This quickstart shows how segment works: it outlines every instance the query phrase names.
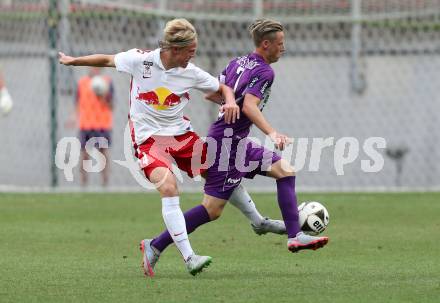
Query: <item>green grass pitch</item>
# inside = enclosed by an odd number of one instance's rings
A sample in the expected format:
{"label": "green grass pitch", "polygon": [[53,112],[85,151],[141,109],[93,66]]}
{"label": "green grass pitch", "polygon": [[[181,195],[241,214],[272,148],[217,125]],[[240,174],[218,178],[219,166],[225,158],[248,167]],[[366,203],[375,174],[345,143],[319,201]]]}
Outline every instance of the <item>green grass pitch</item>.
{"label": "green grass pitch", "polygon": [[[285,237],[274,235],[256,236],[243,216],[231,206],[227,207],[221,219],[199,228],[190,238],[197,253],[212,255],[212,265],[200,275],[193,277],[186,272],[182,260],[174,246],[170,246],[158,262],[155,279],[145,278],[140,267],[139,241],[145,237],[151,237],[163,229],[159,199],[157,194],[8,194],[0,193],[0,302],[238,302],[440,302],[440,193],[364,194],[299,194],[299,201],[314,200],[323,202],[330,212],[330,224],[325,234],[331,238],[328,246],[318,251],[303,251],[295,255],[287,251]],[[280,218],[275,194],[252,194],[262,213],[273,218]],[[199,203],[202,194],[184,194],[182,198],[182,208],[187,209]]]}

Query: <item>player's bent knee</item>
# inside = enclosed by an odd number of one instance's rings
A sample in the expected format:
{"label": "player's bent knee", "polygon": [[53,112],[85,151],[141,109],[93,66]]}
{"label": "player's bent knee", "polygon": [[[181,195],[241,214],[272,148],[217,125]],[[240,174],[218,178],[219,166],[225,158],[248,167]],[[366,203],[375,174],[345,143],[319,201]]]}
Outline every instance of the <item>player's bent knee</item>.
{"label": "player's bent knee", "polygon": [[211,221],[217,220],[221,215],[222,213],[223,212],[215,209],[214,209],[210,211],[208,211],[208,213]]}
{"label": "player's bent knee", "polygon": [[293,176],[295,175],[295,171],[293,166],[290,165],[290,163],[283,159],[282,158],[279,162],[281,169],[282,172],[288,176]]}
{"label": "player's bent knee", "polygon": [[178,189],[176,184],[170,183],[164,183],[166,184],[162,184],[158,189],[162,197],[171,197],[178,196]]}
{"label": "player's bent knee", "polygon": [[209,205],[203,204],[207,211],[209,215],[209,217],[211,221],[216,220],[220,217],[223,211],[223,207],[221,207],[213,205]]}
{"label": "player's bent knee", "polygon": [[272,169],[271,170],[268,174],[268,176],[278,179],[286,177],[295,176],[295,170],[286,160],[282,159],[281,160],[272,165]]}
{"label": "player's bent knee", "polygon": [[211,221],[218,219],[221,215],[224,209],[226,202],[227,201],[221,202],[217,201],[213,201],[205,199],[202,203],[203,207],[204,206],[208,213],[209,217]]}

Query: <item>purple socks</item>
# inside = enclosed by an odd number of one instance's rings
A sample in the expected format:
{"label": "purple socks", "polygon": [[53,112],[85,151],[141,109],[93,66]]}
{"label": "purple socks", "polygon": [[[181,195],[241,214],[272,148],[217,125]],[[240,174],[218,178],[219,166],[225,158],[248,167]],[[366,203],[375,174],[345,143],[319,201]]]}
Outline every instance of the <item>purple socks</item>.
{"label": "purple socks", "polygon": [[294,238],[299,231],[300,233],[299,218],[295,188],[295,176],[281,178],[277,180],[277,192],[279,208],[280,208],[284,222],[285,222],[288,238]]}
{"label": "purple socks", "polygon": [[[299,231],[300,233],[299,219],[295,189],[295,176],[281,178],[276,181],[277,185],[277,190],[278,202],[286,227],[287,233],[289,238],[294,238]],[[209,214],[203,205],[199,205],[184,213],[186,224],[187,233],[190,234],[198,227],[206,223],[210,222]],[[167,246],[173,243],[173,241],[168,231],[166,229],[164,232],[154,239],[151,243],[152,246],[161,252],[165,250]]]}
{"label": "purple socks", "polygon": [[[186,222],[186,228],[188,234],[192,233],[197,227],[206,223],[210,222],[209,214],[203,205],[199,205],[184,213],[184,217]],[[161,252],[166,249],[167,246],[173,243],[173,239],[172,238],[166,229],[162,234],[152,240],[151,245],[155,248]]]}

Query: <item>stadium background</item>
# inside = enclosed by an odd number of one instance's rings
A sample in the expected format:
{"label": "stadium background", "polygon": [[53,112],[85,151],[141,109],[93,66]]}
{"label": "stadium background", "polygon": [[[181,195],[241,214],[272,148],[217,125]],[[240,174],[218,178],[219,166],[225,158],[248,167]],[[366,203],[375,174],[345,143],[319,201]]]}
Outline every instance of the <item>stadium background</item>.
{"label": "stadium background", "polygon": [[[436,0],[380,0],[248,1],[179,1],[175,0],[161,1],[52,1],[0,0],[0,62],[8,88],[15,102],[15,107],[9,116],[0,117],[0,189],[47,189],[57,181],[58,188],[72,190],[79,187],[79,174],[76,168],[74,182],[65,181],[63,172],[53,167],[53,146],[63,137],[76,135],[77,131],[65,128],[64,123],[74,109],[73,94],[75,81],[87,72],[86,68],[69,68],[57,65],[57,49],[75,56],[93,53],[115,53],[132,48],[156,48],[164,23],[172,17],[185,17],[193,21],[199,33],[199,48],[195,63],[216,76],[231,57],[249,52],[253,48],[246,30],[248,23],[260,15],[281,20],[286,27],[286,52],[283,58],[273,66],[276,72],[276,79],[265,114],[277,129],[293,137],[310,138],[355,136],[361,144],[359,159],[345,167],[345,176],[337,176],[333,165],[334,147],[323,150],[319,172],[307,172],[309,153],[298,183],[300,190],[359,190],[404,188],[427,190],[438,189],[440,185],[439,115],[440,111],[440,2]],[[109,69],[105,73],[113,78],[115,85],[115,103],[112,160],[123,160],[123,133],[127,122],[129,77]],[[380,173],[366,173],[361,170],[360,160],[369,158],[361,151],[365,139],[372,136],[386,138],[389,151],[381,150],[386,163]],[[202,95],[194,92],[187,113],[197,131],[203,136],[216,115],[216,107],[202,100]],[[109,189],[141,190],[127,169],[112,162]],[[251,189],[274,189],[271,181],[259,178],[245,184]],[[201,188],[201,183],[185,182],[179,187],[187,191]],[[399,165],[388,154],[405,153]],[[99,186],[99,175],[92,174],[92,186]]]}

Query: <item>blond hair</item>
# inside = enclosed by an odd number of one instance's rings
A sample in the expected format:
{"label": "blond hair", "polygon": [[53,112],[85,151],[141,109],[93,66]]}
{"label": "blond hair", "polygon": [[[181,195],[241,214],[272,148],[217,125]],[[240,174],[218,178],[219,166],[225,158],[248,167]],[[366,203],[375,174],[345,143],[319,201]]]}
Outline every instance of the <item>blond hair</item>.
{"label": "blond hair", "polygon": [[248,28],[253,40],[256,47],[260,46],[261,42],[265,40],[270,40],[272,41],[275,37],[276,32],[280,32],[284,30],[283,25],[279,22],[273,20],[262,18],[263,19],[258,19],[253,22]]}
{"label": "blond hair", "polygon": [[184,47],[189,45],[197,40],[197,35],[196,31],[194,27],[188,20],[182,18],[180,19],[174,19],[166,23],[166,25],[164,29],[164,33],[163,40],[159,42],[161,48],[178,47]]}

